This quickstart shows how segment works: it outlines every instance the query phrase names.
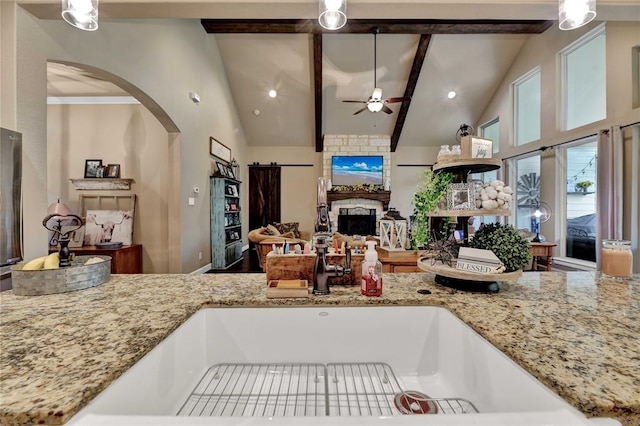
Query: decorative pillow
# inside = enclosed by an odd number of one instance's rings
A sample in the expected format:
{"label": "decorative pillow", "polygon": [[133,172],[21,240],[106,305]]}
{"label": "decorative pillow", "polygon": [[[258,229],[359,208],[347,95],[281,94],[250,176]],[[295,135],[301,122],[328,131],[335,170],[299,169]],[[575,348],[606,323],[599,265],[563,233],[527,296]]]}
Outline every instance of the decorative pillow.
{"label": "decorative pillow", "polygon": [[283,234],[289,232],[293,232],[296,239],[300,237],[300,233],[298,228],[299,226],[299,222],[289,222],[287,223],[274,223],[275,228],[277,228],[280,233]]}
{"label": "decorative pillow", "polygon": [[277,236],[281,235],[281,232],[274,226],[270,224],[266,226],[266,233],[269,235],[273,236]]}

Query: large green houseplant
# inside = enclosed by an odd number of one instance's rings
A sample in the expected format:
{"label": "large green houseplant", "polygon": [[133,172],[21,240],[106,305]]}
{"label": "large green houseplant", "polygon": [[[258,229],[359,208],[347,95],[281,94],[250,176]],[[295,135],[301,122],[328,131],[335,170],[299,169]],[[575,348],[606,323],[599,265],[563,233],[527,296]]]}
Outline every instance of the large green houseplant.
{"label": "large green houseplant", "polygon": [[423,174],[423,179],[412,199],[413,209],[411,232],[411,242],[413,248],[425,248],[429,242],[430,234],[430,218],[429,214],[435,211],[439,204],[446,200],[447,186],[453,182],[454,175],[446,172],[435,173],[430,169],[426,169]]}

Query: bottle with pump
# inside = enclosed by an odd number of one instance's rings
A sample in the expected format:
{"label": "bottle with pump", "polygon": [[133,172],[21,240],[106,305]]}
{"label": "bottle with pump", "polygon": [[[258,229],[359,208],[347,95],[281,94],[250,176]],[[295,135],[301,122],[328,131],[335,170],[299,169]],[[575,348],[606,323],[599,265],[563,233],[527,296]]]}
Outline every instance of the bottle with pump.
{"label": "bottle with pump", "polygon": [[374,241],[366,241],[367,249],[364,254],[364,260],[362,263],[361,288],[361,294],[368,296],[381,296],[382,292],[382,264],[378,259],[378,255],[375,248],[376,242]]}

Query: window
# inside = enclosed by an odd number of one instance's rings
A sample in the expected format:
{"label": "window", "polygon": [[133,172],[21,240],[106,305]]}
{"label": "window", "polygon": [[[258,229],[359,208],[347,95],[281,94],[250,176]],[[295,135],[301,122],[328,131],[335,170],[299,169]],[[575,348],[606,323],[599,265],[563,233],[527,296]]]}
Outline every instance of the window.
{"label": "window", "polygon": [[606,39],[605,26],[601,25],[593,31],[587,34],[560,52],[561,60],[561,72],[562,96],[563,130],[570,130],[606,118]]}
{"label": "window", "polygon": [[513,84],[513,104],[515,131],[514,139],[516,145],[522,145],[540,139],[540,124],[541,72],[539,66],[523,76]]}
{"label": "window", "polygon": [[491,139],[493,142],[493,154],[497,153],[499,150],[499,119],[495,119],[485,124],[480,126],[480,136],[487,139]]}
{"label": "window", "polygon": [[516,225],[516,229],[526,229],[534,233],[537,229],[537,223],[535,218],[532,214],[540,201],[540,170],[540,154],[528,157],[522,158],[515,160],[517,189],[515,187],[516,197],[515,203]]}
{"label": "window", "polygon": [[596,231],[597,217],[596,202],[597,196],[596,192],[597,138],[593,136],[584,139],[566,148],[565,165],[567,176],[566,183],[566,216],[563,226],[565,231],[566,245],[566,257],[594,262],[596,261]]}

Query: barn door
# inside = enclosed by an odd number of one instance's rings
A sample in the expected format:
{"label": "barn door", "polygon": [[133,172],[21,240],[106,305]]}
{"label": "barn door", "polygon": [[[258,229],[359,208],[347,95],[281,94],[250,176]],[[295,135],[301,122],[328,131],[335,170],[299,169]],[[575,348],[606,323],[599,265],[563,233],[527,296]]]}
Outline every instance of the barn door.
{"label": "barn door", "polygon": [[277,166],[249,166],[249,231],[274,222],[280,222],[281,218],[281,167]]}

